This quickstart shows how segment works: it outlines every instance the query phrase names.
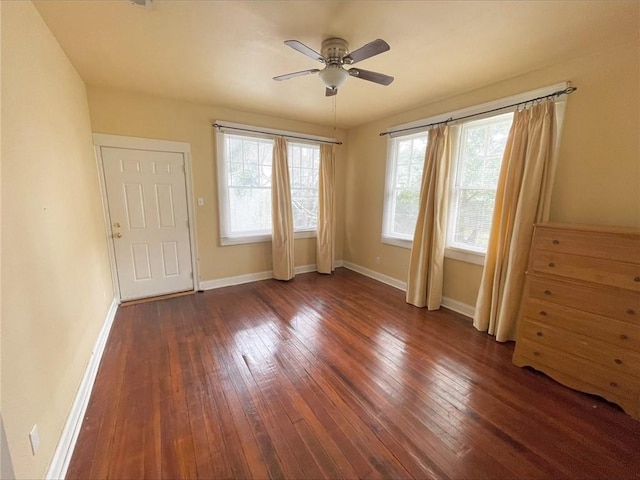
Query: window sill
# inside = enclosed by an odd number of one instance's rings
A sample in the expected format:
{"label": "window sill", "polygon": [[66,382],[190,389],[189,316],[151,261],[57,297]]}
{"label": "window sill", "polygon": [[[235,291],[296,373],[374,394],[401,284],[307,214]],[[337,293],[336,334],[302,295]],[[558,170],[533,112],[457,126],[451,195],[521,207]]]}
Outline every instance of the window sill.
{"label": "window sill", "polygon": [[412,247],[412,240],[405,239],[397,237],[386,235],[382,235],[381,238],[382,243],[397,246],[402,248],[411,249]]}
{"label": "window sill", "polygon": [[317,231],[315,230],[302,230],[294,232],[294,239],[313,238],[317,237]]}
{"label": "window sill", "polygon": [[258,235],[237,237],[221,237],[220,242],[221,246],[239,245],[244,244],[271,242],[271,234]]}
{"label": "window sill", "polygon": [[468,250],[458,249],[460,248],[446,247],[445,250],[445,257],[470,263],[483,266],[484,264],[485,254]]}
{"label": "window sill", "polygon": [[[447,247],[445,250],[445,257],[470,263],[483,266],[484,262],[485,254],[457,248]],[[381,238],[382,243],[397,246],[402,248],[411,249],[413,241],[387,235],[382,235]]]}
{"label": "window sill", "polygon": [[[226,246],[246,244],[259,243],[272,242],[272,234],[264,234],[262,235],[258,235],[238,237],[221,237],[220,242],[221,246]],[[318,233],[314,230],[305,230],[294,232],[294,239],[315,238]]]}

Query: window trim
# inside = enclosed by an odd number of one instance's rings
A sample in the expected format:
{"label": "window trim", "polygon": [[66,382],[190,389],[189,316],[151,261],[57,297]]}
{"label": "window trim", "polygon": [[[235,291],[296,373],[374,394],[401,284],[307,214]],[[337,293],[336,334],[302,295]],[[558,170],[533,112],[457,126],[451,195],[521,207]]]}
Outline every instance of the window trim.
{"label": "window trim", "polygon": [[[227,225],[225,221],[229,200],[229,192],[226,180],[228,173],[225,157],[224,145],[225,141],[224,135],[227,134],[273,140],[278,136],[288,137],[293,136],[299,137],[303,135],[305,139],[297,138],[291,143],[318,145],[323,142],[336,142],[335,138],[325,137],[294,132],[223,121],[215,121],[218,126],[215,133],[215,143],[216,161],[215,170],[217,178],[218,196],[218,237],[221,246],[225,246],[271,242],[273,233],[257,232],[253,234],[231,235],[227,230]],[[315,238],[317,234],[317,229],[303,229],[294,231],[294,239]],[[260,130],[260,132],[249,132],[245,130]]]}
{"label": "window trim", "polygon": [[[390,207],[388,186],[394,167],[391,155],[394,143],[393,139],[427,132],[430,127],[424,126],[446,121],[450,119],[474,115],[473,121],[484,119],[503,114],[514,110],[508,110],[507,106],[516,103],[521,103],[533,98],[545,96],[568,87],[569,82],[563,82],[517,94],[511,96],[449,112],[443,113],[411,122],[390,127],[386,130],[388,134],[387,145],[387,161],[385,179],[385,195],[383,199],[383,218],[381,238],[382,243],[402,248],[411,249],[414,241],[386,233],[386,222],[390,220],[388,211]],[[485,253],[449,245],[449,233],[447,228],[447,236],[444,257],[484,266]],[[556,101],[559,118],[557,124],[559,140],[562,128],[564,107],[566,103],[566,98],[561,98]],[[453,148],[457,149],[456,138],[452,138],[452,156],[454,156]],[[452,197],[450,187],[449,210],[451,207]],[[558,140],[554,156],[556,156],[560,144]],[[463,122],[452,122],[452,125],[459,125]],[[502,112],[490,111],[503,108]],[[455,173],[452,166],[452,179]],[[449,221],[451,210],[447,215]],[[457,159],[457,152],[455,152],[455,159]]]}

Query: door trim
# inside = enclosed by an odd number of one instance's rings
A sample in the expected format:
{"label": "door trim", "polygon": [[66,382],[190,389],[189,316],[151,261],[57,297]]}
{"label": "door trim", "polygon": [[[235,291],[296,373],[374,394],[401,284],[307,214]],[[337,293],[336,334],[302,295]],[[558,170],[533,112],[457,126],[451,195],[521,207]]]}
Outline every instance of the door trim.
{"label": "door trim", "polygon": [[137,150],[182,153],[184,158],[185,176],[191,257],[193,277],[193,291],[198,291],[200,287],[197,254],[198,250],[197,245],[194,201],[191,162],[191,148],[189,143],[165,140],[94,133],[93,140],[97,164],[101,195],[105,228],[114,294],[118,302],[122,302],[117,275],[112,229],[107,201],[104,165],[101,151],[101,147],[111,147]]}

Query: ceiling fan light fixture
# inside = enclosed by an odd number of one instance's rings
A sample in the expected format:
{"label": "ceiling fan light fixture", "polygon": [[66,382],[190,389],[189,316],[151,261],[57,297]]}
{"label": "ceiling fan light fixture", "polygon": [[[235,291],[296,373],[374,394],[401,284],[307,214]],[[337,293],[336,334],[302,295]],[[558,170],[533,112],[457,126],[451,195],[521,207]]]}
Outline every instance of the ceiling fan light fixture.
{"label": "ceiling fan light fixture", "polygon": [[339,65],[329,65],[318,73],[325,86],[331,89],[336,89],[340,87],[345,81],[349,76],[348,71],[343,68]]}

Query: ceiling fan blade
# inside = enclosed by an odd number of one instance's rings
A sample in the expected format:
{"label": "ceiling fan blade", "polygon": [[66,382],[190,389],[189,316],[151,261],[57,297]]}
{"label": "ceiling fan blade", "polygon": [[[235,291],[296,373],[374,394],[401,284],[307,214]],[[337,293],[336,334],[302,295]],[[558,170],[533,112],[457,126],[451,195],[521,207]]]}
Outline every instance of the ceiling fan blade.
{"label": "ceiling fan blade", "polygon": [[381,73],[356,68],[352,68],[348,70],[348,71],[351,76],[383,85],[387,86],[393,82],[394,79],[395,78]]}
{"label": "ceiling fan blade", "polygon": [[390,50],[390,46],[382,39],[377,39],[351,52],[344,57],[344,62],[348,64],[353,64],[384,52]]}
{"label": "ceiling fan blade", "polygon": [[325,63],[325,60],[320,53],[319,53],[296,40],[288,40],[283,43],[288,46],[309,57],[320,62]]}
{"label": "ceiling fan blade", "polygon": [[337,95],[338,91],[338,89],[336,88],[331,88],[327,87],[325,92],[325,96],[333,96]]}
{"label": "ceiling fan blade", "polygon": [[301,76],[318,73],[321,70],[317,69],[308,69],[310,70],[301,71],[273,77],[274,80],[278,81],[287,80],[296,77]]}

